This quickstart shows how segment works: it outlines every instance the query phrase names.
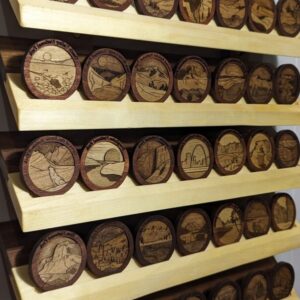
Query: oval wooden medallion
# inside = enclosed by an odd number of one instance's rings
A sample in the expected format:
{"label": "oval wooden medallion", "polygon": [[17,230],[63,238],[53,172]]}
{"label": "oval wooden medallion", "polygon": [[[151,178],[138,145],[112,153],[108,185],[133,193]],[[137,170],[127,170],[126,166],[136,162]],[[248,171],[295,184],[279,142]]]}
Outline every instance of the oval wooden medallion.
{"label": "oval wooden medallion", "polygon": [[274,161],[275,153],[275,148],[273,139],[266,131],[262,130],[256,130],[252,133],[248,139],[247,146],[247,164],[248,168],[252,171],[264,171],[269,169]]}
{"label": "oval wooden medallion", "polygon": [[178,4],[178,0],[164,0],[160,1],[146,0],[136,0],[135,3],[137,9],[140,14],[156,17],[170,19],[175,13],[177,9]]}
{"label": "oval wooden medallion", "polygon": [[99,225],[92,231],[89,237],[87,245],[87,264],[92,273],[98,277],[102,277],[121,272],[125,269],[133,255],[133,238],[129,229],[124,223],[117,221],[110,221]]}
{"label": "oval wooden medallion", "polygon": [[130,70],[125,58],[124,58],[122,54],[114,50],[103,48],[95,51],[88,57],[83,67],[82,80],[82,84],[85,95],[91,100],[114,101],[120,101],[125,97],[129,90],[130,86]]}
{"label": "oval wooden medallion", "polygon": [[252,238],[263,235],[268,233],[271,223],[271,213],[267,204],[259,199],[251,199],[247,204],[244,213],[244,235],[247,239]]}
{"label": "oval wooden medallion", "polygon": [[185,294],[181,296],[180,296],[179,300],[206,300],[206,296],[205,298],[204,294],[197,292],[189,292]]}
{"label": "oval wooden medallion", "polygon": [[167,99],[170,94],[172,90],[173,84],[173,76],[172,69],[168,61],[162,56],[160,54],[151,52],[152,53],[147,53],[139,57],[136,61],[132,69],[131,82],[131,89],[133,97],[138,101],[143,102],[163,102]]}
{"label": "oval wooden medallion", "polygon": [[23,75],[27,86],[30,91],[35,97],[43,99],[53,99],[64,100],[73,94],[80,84],[81,74],[81,65],[78,57],[75,51],[65,42],[55,39],[47,39],[35,43],[30,49],[26,55],[23,67]]}
{"label": "oval wooden medallion", "polygon": [[293,199],[289,194],[283,193],[278,193],[272,198],[271,213],[272,214],[271,223],[272,229],[275,231],[279,231],[291,229],[294,226],[296,217],[296,207]]}
{"label": "oval wooden medallion", "polygon": [[227,103],[235,103],[239,101],[243,97],[246,87],[246,78],[247,74],[245,65],[241,60],[237,59],[230,58],[222,61],[218,67],[215,74],[212,95],[216,102]]}
{"label": "oval wooden medallion", "polygon": [[248,103],[261,104],[266,104],[270,102],[273,96],[273,71],[272,67],[268,64],[258,64],[252,68],[248,74],[247,85],[246,89],[245,98]]}
{"label": "oval wooden medallion", "polygon": [[205,99],[209,92],[211,85],[211,77],[209,69],[207,64],[204,60],[199,57],[195,56],[188,56],[181,60],[176,68],[174,75],[174,85],[173,94],[176,100],[180,102],[189,102],[187,103],[201,102]]}
{"label": "oval wooden medallion", "polygon": [[45,136],[38,138],[31,143],[23,154],[21,161],[21,165],[20,169],[24,182],[29,190],[38,196],[46,196],[62,194],[69,190],[73,185],[77,179],[79,174],[79,157],[76,148],[67,140],[58,136]]}
{"label": "oval wooden medallion", "polygon": [[247,16],[247,9],[246,0],[216,0],[216,20],[217,24],[223,27],[233,28],[236,29],[240,29],[245,25]]}
{"label": "oval wooden medallion", "polygon": [[258,32],[269,33],[274,29],[276,22],[276,4],[275,6],[274,0],[249,0],[249,10],[248,25],[250,30]]}
{"label": "oval wooden medallion", "polygon": [[289,64],[285,64],[277,68],[274,79],[274,97],[276,102],[280,104],[291,104],[295,102],[298,98],[300,90],[300,75],[298,69],[293,65]]}
{"label": "oval wooden medallion", "polygon": [[171,175],[173,171],[174,167],[174,155],[173,151],[171,147],[166,140],[161,137],[157,136],[147,136],[140,140],[140,141],[135,148],[133,155],[133,159],[132,163],[133,169],[133,173],[136,180],[139,184],[151,184],[167,182]]}
{"label": "oval wooden medallion", "polygon": [[157,263],[168,260],[171,256],[174,250],[175,244],[175,232],[172,223],[168,219],[163,216],[151,216],[143,220],[143,221],[138,227],[137,233],[135,239],[135,254],[136,258],[141,265],[144,266]]}
{"label": "oval wooden medallion", "polygon": [[269,297],[269,281],[267,276],[264,272],[260,271],[255,273],[254,273],[247,276],[246,277],[243,281],[242,286],[243,286],[242,293],[243,294],[242,299],[261,300],[267,300]]}
{"label": "oval wooden medallion", "polygon": [[81,175],[84,182],[91,190],[99,190],[103,189],[116,188],[122,184],[128,174],[129,166],[129,159],[127,151],[122,145],[120,141],[113,137],[109,136],[99,136],[92,139],[85,147],[82,153],[80,167]]}
{"label": "oval wooden medallion", "polygon": [[119,11],[123,11],[127,8],[132,4],[132,0],[116,0],[112,1],[102,0],[88,0],[91,5],[100,8],[114,10]]}
{"label": "oval wooden medallion", "polygon": [[235,130],[225,130],[220,133],[215,142],[214,148],[215,162],[215,168],[218,173],[222,175],[232,175],[238,173],[243,167],[245,163],[246,159],[246,148],[244,140],[240,134]]}
{"label": "oval wooden medallion", "polygon": [[214,16],[215,10],[215,0],[208,0],[204,1],[200,0],[195,1],[189,0],[179,0],[179,9],[182,19],[188,22],[198,23],[203,24],[207,24],[211,21]]}
{"label": "oval wooden medallion", "polygon": [[198,134],[191,134],[183,138],[179,144],[177,155],[177,171],[180,178],[186,180],[204,178],[208,176],[213,166],[214,159],[213,150],[211,145],[207,138],[202,135]]}
{"label": "oval wooden medallion", "polygon": [[212,300],[236,300],[240,300],[241,298],[241,292],[239,286],[234,282],[230,280],[226,280],[216,285],[211,291],[209,299]]}
{"label": "oval wooden medallion", "polygon": [[296,134],[292,131],[290,130],[282,130],[276,134],[275,141],[275,151],[276,153],[275,158],[275,162],[278,168],[283,168],[294,167],[298,165],[300,154],[300,148],[299,141]]}
{"label": "oval wooden medallion", "polygon": [[195,208],[196,209],[190,209],[184,212],[179,218],[176,229],[177,247],[180,254],[185,255],[196,253],[205,250],[211,238],[211,223],[209,218],[207,214],[204,210]]}
{"label": "oval wooden medallion", "polygon": [[76,234],[72,232],[64,230],[51,232],[45,235],[37,242],[31,253],[29,267],[30,274],[35,284],[43,291],[47,291],[72,285],[80,276],[86,265],[86,250],[85,245],[81,238]]}
{"label": "oval wooden medallion", "polygon": [[277,29],[279,33],[279,34],[287,36],[293,37],[297,36],[300,31],[300,1],[298,0],[280,0],[277,5]]}
{"label": "oval wooden medallion", "polygon": [[212,230],[213,234],[212,238],[214,245],[218,247],[238,242],[241,238],[243,233],[243,226],[242,213],[238,206],[232,203],[228,203],[219,207],[217,211],[214,216],[213,223],[213,228]]}
{"label": "oval wooden medallion", "polygon": [[291,293],[292,289],[293,289],[295,276],[293,267],[289,264],[284,262],[281,262],[276,265],[272,271],[270,275],[271,275],[271,291],[272,299],[276,300],[283,299],[287,298]]}

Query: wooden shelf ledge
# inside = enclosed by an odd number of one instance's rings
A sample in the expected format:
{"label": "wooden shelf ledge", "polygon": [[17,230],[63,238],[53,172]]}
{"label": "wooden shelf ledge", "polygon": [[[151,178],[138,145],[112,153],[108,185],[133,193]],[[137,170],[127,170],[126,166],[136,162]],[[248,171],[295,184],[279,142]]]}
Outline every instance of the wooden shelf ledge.
{"label": "wooden shelf ledge", "polygon": [[[139,267],[133,259],[125,270],[121,273],[98,279],[93,278],[86,270],[74,285],[69,287],[44,293],[37,291],[28,275],[28,266],[16,267],[12,269],[12,278],[15,291],[21,300],[49,300],[58,299],[71,300],[102,299],[116,300],[133,299],[164,289],[223,271],[232,268],[268,257],[299,247],[300,247],[300,227],[297,223],[294,228],[290,230],[276,233],[270,231],[267,235],[249,240],[242,239],[239,243],[217,248],[210,244],[206,251],[188,256],[182,257],[175,252],[169,261],[145,267]],[[298,298],[294,292],[288,299],[294,300]]]}
{"label": "wooden shelf ledge", "polygon": [[164,103],[145,103],[133,102],[128,95],[122,102],[85,101],[81,94],[77,91],[68,99],[64,101],[42,100],[32,99],[27,93],[19,74],[7,74],[5,85],[11,107],[19,130],[56,130],[89,129],[140,128],[171,127],[212,126],[250,125],[257,126],[292,125],[300,125],[300,100],[292,105],[279,105],[274,102],[264,105],[257,105],[247,104],[243,98],[238,104],[226,104],[214,103],[209,95],[203,103],[176,103],[171,97]]}
{"label": "wooden shelf ledge", "polygon": [[34,231],[43,229],[82,223],[135,214],[191,205],[206,203],[252,195],[299,187],[300,166],[286,169],[278,169],[273,165],[268,171],[251,173],[245,166],[239,174],[228,176],[220,176],[213,170],[208,178],[188,181],[180,181],[174,173],[167,183],[144,186],[137,186],[129,176],[119,188],[99,191],[89,191],[78,182],[65,194],[56,196],[38,197],[33,197],[24,186],[18,173],[8,174],[8,189],[21,227],[24,232]]}

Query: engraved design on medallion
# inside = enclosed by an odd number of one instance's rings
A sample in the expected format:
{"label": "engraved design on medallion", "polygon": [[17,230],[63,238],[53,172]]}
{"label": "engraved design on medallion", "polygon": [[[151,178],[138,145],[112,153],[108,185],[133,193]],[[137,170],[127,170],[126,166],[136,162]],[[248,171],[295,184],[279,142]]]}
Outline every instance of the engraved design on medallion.
{"label": "engraved design on medallion", "polygon": [[282,28],[286,33],[292,36],[293,36],[299,32],[300,26],[300,5],[299,1],[293,0],[286,0],[282,1],[281,9],[279,13],[279,21]]}
{"label": "engraved design on medallion", "polygon": [[268,283],[266,277],[261,274],[255,274],[251,279],[247,285],[244,291],[244,300],[266,300],[268,296]]}
{"label": "engraved design on medallion", "polygon": [[140,0],[143,1],[143,2],[145,9],[149,15],[162,18],[168,16],[173,9],[174,7],[174,0]]}
{"label": "engraved design on medallion", "polygon": [[294,280],[293,275],[288,267],[284,266],[278,268],[274,275],[273,280],[272,292],[276,299],[282,299],[288,297],[290,293],[293,286]]}
{"label": "engraved design on medallion", "polygon": [[295,166],[298,162],[299,158],[299,143],[294,136],[288,133],[283,133],[280,137],[278,142],[277,145],[278,148],[277,153],[278,157],[283,164],[287,167]]}
{"label": "engraved design on medallion", "polygon": [[251,16],[251,20],[256,28],[260,31],[263,32],[268,32],[272,27],[274,23],[275,14],[273,10],[274,8],[274,4],[273,0],[252,0],[250,12]]}
{"label": "engraved design on medallion", "polygon": [[245,0],[219,0],[219,9],[222,20],[222,21],[227,27],[234,28],[239,28],[242,24],[244,22],[246,11],[246,7]]}
{"label": "engraved design on medallion", "polygon": [[274,204],[273,209],[273,217],[277,227],[281,230],[286,230],[290,228],[294,222],[295,218],[295,208],[291,199],[285,195],[281,195],[283,196],[278,197]]}
{"label": "engraved design on medallion", "polygon": [[199,23],[203,24],[207,24],[210,20],[214,12],[214,4],[213,0],[196,0],[198,1],[190,0],[181,0],[181,5],[187,20],[191,22]]}
{"label": "engraved design on medallion", "polygon": [[[120,9],[118,8],[122,8],[122,11],[124,6],[125,6],[124,10],[128,5],[125,4],[129,1],[127,0],[92,0],[92,1],[97,7],[101,7],[109,9],[118,10]],[[130,4],[129,2],[128,4]]]}
{"label": "engraved design on medallion", "polygon": [[281,101],[279,102],[288,103],[286,104],[292,103],[297,99],[299,91],[299,76],[294,69],[295,68],[286,67],[282,69],[281,69],[280,73],[278,77],[277,85],[277,89],[278,96]]}
{"label": "engraved design on medallion", "polygon": [[213,298],[213,300],[238,300],[238,293],[235,287],[229,284],[224,286],[217,292],[217,293]]}

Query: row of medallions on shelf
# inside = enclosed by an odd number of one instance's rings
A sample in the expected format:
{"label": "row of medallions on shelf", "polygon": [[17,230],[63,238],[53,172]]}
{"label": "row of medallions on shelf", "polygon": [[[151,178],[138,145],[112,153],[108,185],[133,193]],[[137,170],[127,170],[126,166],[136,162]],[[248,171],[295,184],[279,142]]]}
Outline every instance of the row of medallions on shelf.
{"label": "row of medallions on shelf", "polygon": [[[181,19],[188,22],[207,24],[215,17],[216,22],[219,26],[237,29],[241,29],[246,23],[251,31],[269,33],[276,27],[279,34],[286,36],[294,37],[299,33],[300,27],[299,16],[300,4],[299,0],[280,0],[276,6],[274,0],[240,0],[236,1],[220,0],[205,0],[207,1],[198,0],[194,1],[190,0],[165,0],[161,1],[155,0],[135,0],[135,6],[138,12],[145,15],[163,18],[171,18],[177,10]],[[101,8],[123,11],[132,4],[133,0],[118,0],[113,2],[102,0],[89,0],[89,3],[93,6]],[[77,2],[77,0],[56,0],[56,1],[73,3]]]}
{"label": "row of medallions on shelf", "polygon": [[202,278],[192,283],[181,285],[140,298],[140,300],[269,300],[278,300],[287,298],[291,293],[295,280],[295,275],[294,270],[291,264],[283,262],[279,262],[272,267],[265,268],[264,266],[260,266],[255,270],[251,270],[251,268],[255,263],[246,266],[240,276],[239,273],[239,268],[231,269],[229,274],[225,272],[217,274],[218,279],[215,279],[216,276],[211,276],[204,279]]}
{"label": "row of medallions on shelf", "polygon": [[[131,155],[131,172],[136,182],[142,185],[163,183],[168,181],[174,169],[180,179],[185,180],[199,179],[207,177],[213,168],[221,175],[232,175],[238,173],[246,163],[250,171],[265,171],[270,168],[274,161],[278,168],[294,167],[298,165],[300,151],[298,138],[293,131],[284,130],[277,133],[275,138],[265,130],[253,130],[244,134],[245,138],[237,131],[233,129],[227,129],[220,132],[210,132],[209,139],[200,133],[190,134],[174,142],[176,157],[170,143],[161,136],[153,135],[143,137],[133,148],[132,143],[127,147]],[[111,136],[98,136],[89,141],[83,148],[80,159],[77,150],[71,142],[60,136],[43,136],[34,140],[23,153],[20,166],[21,175],[26,186],[34,195],[43,196],[62,194],[71,188],[81,173],[82,180],[90,190],[100,190],[120,187],[128,174],[130,162],[127,150],[119,140]]]}
{"label": "row of medallions on shelf", "polygon": [[[239,242],[243,234],[247,238],[254,238],[267,234],[271,225],[274,232],[291,229],[294,225],[296,216],[295,203],[289,194],[279,193],[272,196],[259,196],[220,203],[208,204],[204,211],[204,205],[187,209],[183,211],[178,209],[167,211],[162,215],[132,216],[134,219],[126,219],[126,224],[117,220],[106,221],[92,228],[85,243],[78,234],[68,230],[57,230],[44,234],[33,248],[30,257],[30,275],[39,288],[46,291],[72,284],[78,279],[85,266],[97,277],[102,277],[121,272],[125,269],[133,255],[140,266],[146,266],[169,260],[176,248],[181,255],[188,255],[204,251],[211,240],[216,247],[224,246]],[[64,274],[63,279],[60,274]]]}
{"label": "row of medallions on shelf", "polygon": [[300,75],[298,69],[290,64],[282,65],[276,69],[271,64],[249,64],[249,68],[242,60],[235,58],[228,58],[213,66],[209,66],[205,60],[197,56],[187,56],[180,60],[176,65],[173,72],[172,67],[166,58],[155,52],[146,53],[138,57],[131,68],[123,55],[115,50],[105,48],[97,50],[87,57],[82,69],[78,56],[72,47],[62,41],[53,39],[47,39],[35,43],[30,49],[25,57],[23,68],[23,75],[27,87],[34,97],[41,99],[66,99],[76,91],[81,83],[84,94],[89,100],[120,101],[126,96],[129,91],[135,101],[144,102],[164,102],[172,93],[175,100],[179,102],[194,103],[202,102],[210,93],[214,101],[220,103],[236,103],[244,96],[247,103],[264,104],[269,103],[273,97],[278,104],[292,104],[297,100],[300,89]]}

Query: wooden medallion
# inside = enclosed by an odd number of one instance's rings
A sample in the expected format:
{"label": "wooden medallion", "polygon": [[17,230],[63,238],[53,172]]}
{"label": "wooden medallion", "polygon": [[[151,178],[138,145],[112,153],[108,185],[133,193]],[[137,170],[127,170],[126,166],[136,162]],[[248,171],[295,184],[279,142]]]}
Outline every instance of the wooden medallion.
{"label": "wooden medallion", "polygon": [[150,0],[136,0],[135,2],[136,8],[140,14],[156,17],[170,19],[175,13],[177,9],[178,4],[178,0],[164,0],[160,1]]}
{"label": "wooden medallion", "polygon": [[298,69],[293,65],[289,64],[285,64],[277,68],[274,79],[274,97],[276,102],[280,104],[291,104],[298,100],[297,99],[299,95],[300,89],[300,75]]}
{"label": "wooden medallion", "polygon": [[133,159],[132,163],[133,167],[133,173],[135,178],[138,183],[143,185],[147,184],[151,184],[167,182],[171,175],[173,171],[174,167],[174,156],[173,151],[171,147],[166,140],[161,137],[157,136],[147,136],[140,140],[140,141],[135,148],[133,155]]}
{"label": "wooden medallion", "polygon": [[298,165],[300,153],[300,148],[299,141],[296,134],[293,131],[289,130],[282,130],[276,134],[275,141],[275,151],[276,155],[275,158],[275,162],[278,168],[283,168],[294,167]]}
{"label": "wooden medallion", "polygon": [[274,29],[276,22],[276,7],[274,1],[275,0],[249,0],[249,12],[248,23],[249,29],[253,31],[265,33],[269,33]]}
{"label": "wooden medallion", "polygon": [[189,102],[187,103],[201,102],[205,99],[209,92],[211,84],[211,77],[209,69],[207,64],[204,60],[199,57],[195,56],[189,56],[182,59],[179,63],[175,71],[174,76],[174,85],[173,94],[176,100],[180,102]]}
{"label": "wooden medallion", "polygon": [[277,193],[272,199],[271,212],[272,216],[271,223],[272,229],[275,231],[279,231],[291,229],[294,226],[296,217],[296,207],[293,199],[289,194],[283,193]]}
{"label": "wooden medallion", "polygon": [[197,292],[189,292],[181,296],[178,300],[206,300],[206,296],[205,298],[204,294]]}
{"label": "wooden medallion", "polygon": [[279,33],[279,34],[287,36],[293,37],[297,36],[300,31],[300,4],[299,0],[280,0],[277,5],[277,25],[278,23],[277,29]]}
{"label": "wooden medallion", "polygon": [[211,236],[211,223],[209,218],[205,211],[201,209],[190,209],[184,212],[179,218],[176,229],[177,247],[180,254],[185,255],[196,253],[205,250],[210,240]]}
{"label": "wooden medallion", "polygon": [[235,103],[239,101],[243,97],[246,87],[246,68],[243,62],[238,59],[230,58],[222,61],[218,67],[215,74],[214,78],[214,82],[212,94],[213,97],[216,102],[227,103]]}
{"label": "wooden medallion", "polygon": [[213,234],[212,238],[213,242],[216,247],[222,246],[238,242],[241,238],[243,233],[243,228],[242,213],[238,206],[232,203],[227,203],[218,208],[218,209],[214,216],[213,223]]}
{"label": "wooden medallion", "polygon": [[172,90],[173,84],[173,76],[172,69],[168,61],[162,56],[160,54],[151,52],[152,53],[147,53],[139,57],[135,63],[132,70],[131,81],[131,89],[133,97],[138,101],[143,102],[163,102],[167,99],[170,94]]}
{"label": "wooden medallion", "polygon": [[81,238],[76,234],[72,232],[64,230],[51,232],[45,235],[38,241],[31,253],[29,267],[30,274],[35,284],[43,291],[47,291],[72,285],[79,278],[85,267],[86,263],[86,250],[85,245]]}
{"label": "wooden medallion", "polygon": [[54,1],[60,2],[73,4],[77,2],[79,0],[51,0]]}
{"label": "wooden medallion", "polygon": [[88,0],[91,5],[95,7],[106,9],[114,10],[119,11],[123,11],[127,8],[132,4],[132,0],[116,0],[112,1],[104,0]]}
{"label": "wooden medallion", "polygon": [[25,184],[31,192],[38,196],[46,196],[63,194],[71,188],[77,179],[79,174],[79,157],[76,148],[67,140],[58,136],[44,136],[34,140],[27,148],[22,157],[20,171]]}
{"label": "wooden medallion", "polygon": [[117,221],[112,221],[110,222],[106,222],[97,226],[92,232],[89,237],[87,245],[87,264],[92,273],[98,277],[102,277],[121,272],[126,268],[133,254],[133,239],[130,231],[124,223]]}
{"label": "wooden medallion", "polygon": [[266,131],[262,130],[256,130],[252,133],[248,139],[247,146],[247,164],[248,168],[252,171],[264,171],[269,169],[274,161],[275,153],[275,148],[273,139]]}
{"label": "wooden medallion", "polygon": [[81,65],[78,57],[75,51],[65,42],[55,39],[48,39],[37,42],[33,45],[28,52],[25,58],[23,69],[23,75],[27,86],[30,91],[35,97],[43,99],[53,99],[64,100],[73,94],[80,84],[81,74]]}
{"label": "wooden medallion", "polygon": [[125,97],[129,90],[130,86],[130,70],[125,58],[124,58],[122,54],[114,50],[103,48],[95,51],[88,57],[83,67],[82,80],[82,84],[85,95],[91,100],[114,101],[120,101]]}
{"label": "wooden medallion", "polygon": [[230,280],[226,280],[216,285],[211,291],[209,299],[212,300],[240,300],[241,298],[241,292],[239,286],[234,282]]}
{"label": "wooden medallion", "polygon": [[245,209],[244,214],[244,236],[248,239],[267,234],[270,228],[271,222],[271,213],[266,203],[262,201],[257,199],[253,199],[248,202]]}
{"label": "wooden medallion", "polygon": [[245,163],[246,159],[246,148],[244,140],[238,132],[234,130],[225,130],[220,133],[215,142],[214,148],[215,162],[215,168],[218,173],[222,175],[232,175],[238,173],[243,167]]}
{"label": "wooden medallion", "polygon": [[129,166],[129,159],[127,151],[116,138],[109,136],[99,136],[94,138],[87,144],[82,153],[80,167],[81,175],[84,182],[91,190],[99,190],[103,189],[116,188],[122,184],[128,174]]}
{"label": "wooden medallion", "polygon": [[211,145],[207,138],[202,135],[198,134],[193,134],[186,136],[180,141],[177,153],[177,172],[180,178],[184,180],[196,179],[203,178],[207,177],[211,171],[213,164],[214,159],[213,150]]}
{"label": "wooden medallion", "polygon": [[203,24],[207,24],[211,21],[214,16],[215,10],[215,0],[204,0],[206,1],[199,0],[195,1],[189,0],[179,0],[179,7],[180,15],[182,19],[188,22],[198,23]]}
{"label": "wooden medallion", "polygon": [[243,294],[242,299],[261,300],[267,300],[269,297],[269,281],[267,276],[264,272],[260,271],[255,273],[254,273],[247,276],[243,281]]}
{"label": "wooden medallion", "polygon": [[268,64],[259,64],[253,67],[248,74],[247,84],[245,96],[245,100],[249,103],[260,104],[266,104],[270,102],[273,96],[273,71],[272,67]]}
{"label": "wooden medallion", "polygon": [[293,266],[287,263],[281,262],[282,263],[278,263],[272,271],[270,275],[271,275],[271,291],[272,299],[277,300],[286,298],[290,295],[294,285],[294,281],[295,277]]}
{"label": "wooden medallion", "polygon": [[138,230],[135,239],[135,254],[136,258],[141,265],[144,266],[157,263],[168,260],[173,253],[175,245],[175,232],[172,223],[166,218],[162,216],[151,216],[143,220],[143,222],[138,226]]}

